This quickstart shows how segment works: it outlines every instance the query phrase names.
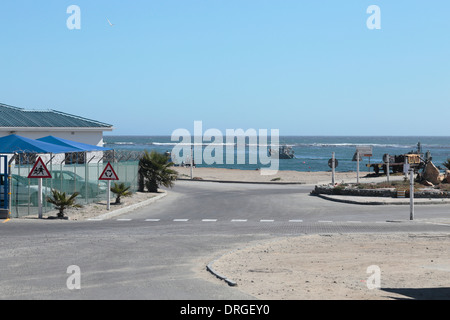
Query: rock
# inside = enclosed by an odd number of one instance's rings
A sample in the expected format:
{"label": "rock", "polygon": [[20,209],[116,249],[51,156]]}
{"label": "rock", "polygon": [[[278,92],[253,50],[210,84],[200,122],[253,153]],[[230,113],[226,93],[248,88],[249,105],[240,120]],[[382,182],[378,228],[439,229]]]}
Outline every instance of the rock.
{"label": "rock", "polygon": [[430,186],[430,187],[434,186],[432,183],[427,180],[424,180],[420,183],[422,183],[422,185],[426,186]]}
{"label": "rock", "polygon": [[440,175],[439,169],[430,161],[426,164],[423,174],[423,179],[428,181],[435,185],[440,183],[439,177]]}
{"label": "rock", "polygon": [[445,176],[443,183],[444,182],[450,183],[450,170],[446,170],[445,175]]}

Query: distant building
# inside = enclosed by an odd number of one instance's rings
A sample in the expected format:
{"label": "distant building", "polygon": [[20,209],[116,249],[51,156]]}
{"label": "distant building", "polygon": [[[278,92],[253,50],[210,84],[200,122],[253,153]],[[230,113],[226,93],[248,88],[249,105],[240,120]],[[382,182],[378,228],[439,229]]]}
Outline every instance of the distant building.
{"label": "distant building", "polygon": [[[113,131],[113,125],[54,110],[28,110],[7,105],[0,103],[0,137],[2,137],[14,134],[28,138],[37,139],[48,136],[52,136],[78,142],[103,147],[103,133],[106,131]],[[69,160],[76,163],[80,160]]]}

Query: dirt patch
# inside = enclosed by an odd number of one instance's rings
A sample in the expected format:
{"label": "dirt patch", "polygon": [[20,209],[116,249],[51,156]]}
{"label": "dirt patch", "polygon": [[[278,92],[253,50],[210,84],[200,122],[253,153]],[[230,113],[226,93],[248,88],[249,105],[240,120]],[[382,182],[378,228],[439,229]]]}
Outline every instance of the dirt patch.
{"label": "dirt patch", "polygon": [[223,256],[214,262],[213,267],[218,272],[237,282],[237,289],[261,299],[287,300],[300,299],[325,300],[346,299],[450,299],[450,234],[324,234],[282,238],[245,248],[235,250]]}

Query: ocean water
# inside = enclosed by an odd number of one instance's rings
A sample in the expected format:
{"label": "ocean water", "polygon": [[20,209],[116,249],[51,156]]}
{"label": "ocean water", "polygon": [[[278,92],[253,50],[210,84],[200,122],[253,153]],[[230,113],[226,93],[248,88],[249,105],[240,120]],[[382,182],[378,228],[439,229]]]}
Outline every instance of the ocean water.
{"label": "ocean water", "polygon": [[[328,161],[334,152],[339,163],[335,171],[356,171],[356,162],[352,160],[357,146],[371,146],[373,151],[372,158],[364,157],[360,164],[360,172],[369,171],[365,164],[374,163],[381,163],[383,154],[398,155],[417,150],[417,145],[420,141],[423,153],[430,151],[434,165],[444,169],[443,162],[450,158],[450,137],[421,137],[387,136],[383,137],[351,136],[283,136],[279,138],[280,144],[290,145],[295,153],[294,159],[279,159],[279,170],[310,171],[329,171]],[[105,147],[112,148],[121,152],[151,150],[162,152],[171,151],[179,141],[171,141],[171,136],[104,136]],[[206,167],[229,168],[245,170],[254,170],[258,168],[269,167],[260,163],[258,157],[258,163],[250,164],[250,153],[255,150],[247,137],[245,151],[245,164],[237,164],[238,149],[235,145],[233,154],[227,153],[226,144],[213,146],[217,148],[222,148],[223,156],[223,164],[213,163],[214,164],[196,163],[197,167]],[[203,151],[210,144],[206,141],[202,147]],[[226,157],[234,163],[226,164]],[[258,148],[268,148],[267,145],[262,145]],[[188,154],[185,159],[188,163]],[[234,159],[230,156],[234,155]]]}

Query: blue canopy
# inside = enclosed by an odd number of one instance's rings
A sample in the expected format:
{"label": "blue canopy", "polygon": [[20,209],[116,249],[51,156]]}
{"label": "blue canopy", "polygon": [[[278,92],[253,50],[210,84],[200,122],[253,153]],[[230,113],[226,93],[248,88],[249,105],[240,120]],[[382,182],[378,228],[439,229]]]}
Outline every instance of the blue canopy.
{"label": "blue canopy", "polygon": [[64,153],[79,152],[78,149],[65,146],[57,145],[45,142],[27,138],[13,134],[11,135],[0,138],[0,154],[19,153]]}
{"label": "blue canopy", "polygon": [[72,148],[79,149],[76,151],[80,152],[87,151],[101,151],[112,150],[107,148],[106,148],[88,144],[73,141],[64,139],[58,137],[50,136],[49,136],[41,138],[36,140],[40,141],[57,145]]}

